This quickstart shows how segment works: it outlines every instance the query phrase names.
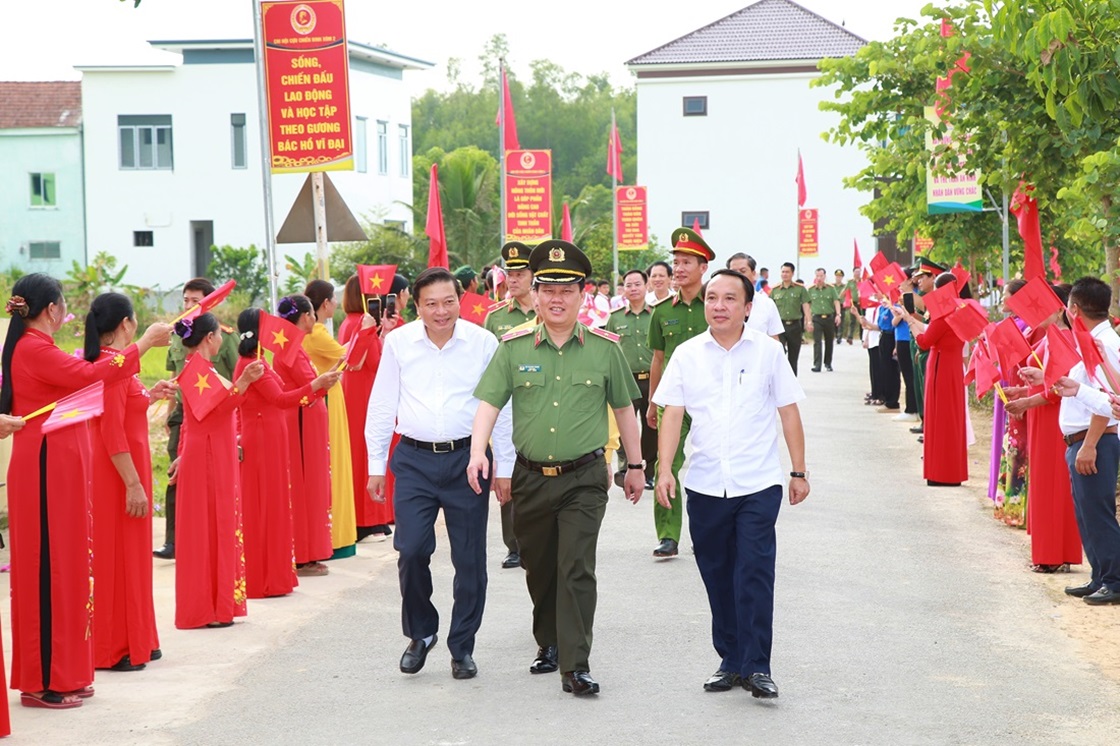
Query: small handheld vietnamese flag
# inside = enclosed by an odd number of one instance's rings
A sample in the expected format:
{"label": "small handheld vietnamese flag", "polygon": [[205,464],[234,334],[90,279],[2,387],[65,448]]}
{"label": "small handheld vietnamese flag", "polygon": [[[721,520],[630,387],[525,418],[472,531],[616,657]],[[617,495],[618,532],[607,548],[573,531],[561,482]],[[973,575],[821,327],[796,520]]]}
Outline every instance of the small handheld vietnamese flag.
{"label": "small handheld vietnamese flag", "polygon": [[62,428],[100,416],[103,412],[104,404],[104,381],[98,381],[58,401],[49,417],[43,424],[41,429],[43,434],[48,434]]}
{"label": "small handheld vietnamese flag", "polygon": [[199,305],[187,310],[174,320],[178,321],[188,318],[195,318],[209,312],[225,300],[236,286],[236,280],[231,279],[222,285],[213,292],[203,298]]}
{"label": "small handheld vietnamese flag", "polygon": [[1069,371],[1081,360],[1068,333],[1052,325],[1046,329],[1046,357],[1044,369],[1044,385],[1048,389],[1055,385],[1059,378],[1068,375]]}
{"label": "small handheld vietnamese flag", "polygon": [[297,353],[301,346],[306,333],[287,320],[268,313],[262,310],[259,315],[258,330],[258,340],[261,347],[274,353],[274,360],[289,366],[294,360]]}
{"label": "small handheld vietnamese flag", "polygon": [[470,292],[464,292],[460,300],[460,317],[468,321],[481,325],[485,322],[486,315],[492,303],[484,296]]}
{"label": "small handheld vietnamese flag", "polygon": [[357,265],[356,269],[359,277],[360,288],[363,295],[377,295],[382,296],[389,293],[398,265]]}
{"label": "small handheld vietnamese flag", "polygon": [[899,289],[900,284],[906,279],[903,271],[899,265],[894,261],[876,270],[872,277],[872,282],[881,290],[883,294],[889,297],[892,303],[897,302],[901,292]]}
{"label": "small handheld vietnamese flag", "polygon": [[991,361],[988,355],[982,352],[983,348],[979,346],[977,348],[979,355],[976,359],[974,374],[976,385],[976,394],[978,398],[982,397],[1001,379],[1001,374],[999,370]]}
{"label": "small handheld vietnamese flag", "polygon": [[966,343],[976,338],[989,324],[986,312],[976,301],[969,299],[960,303],[954,312],[945,317],[946,321],[960,340]]}
{"label": "small handheld vietnamese flag", "polygon": [[871,272],[876,273],[881,269],[889,265],[889,261],[883,253],[880,251],[871,259],[870,264]]}
{"label": "small handheld vietnamese flag", "polygon": [[212,366],[210,362],[198,354],[192,354],[177,379],[184,403],[196,419],[202,420],[221,402],[228,397],[227,383]]}
{"label": "small handheld vietnamese flag", "polygon": [[931,320],[944,317],[955,311],[960,301],[955,285],[946,284],[920,297],[930,313]]}
{"label": "small handheld vietnamese flag", "polygon": [[971,274],[958,260],[954,266],[949,271],[956,277],[955,284],[958,294],[964,286],[967,286],[971,278]]}
{"label": "small handheld vietnamese flag", "polygon": [[871,297],[877,295],[878,291],[870,281],[864,280],[859,283],[857,287],[859,298],[859,302],[861,310],[865,310],[869,308],[874,308],[879,306],[879,301]]}
{"label": "small handheld vietnamese flag", "polygon": [[1012,318],[1006,318],[988,330],[987,337],[989,346],[998,358],[1000,367],[1008,381],[1012,380],[1012,374],[1025,358],[1031,355],[1032,349]]}
{"label": "small handheld vietnamese flag", "polygon": [[1032,328],[1037,328],[1048,318],[1055,313],[1064,309],[1064,306],[1049,284],[1043,276],[1036,276],[1030,280],[1014,294],[1006,297],[1005,302],[1007,308]]}

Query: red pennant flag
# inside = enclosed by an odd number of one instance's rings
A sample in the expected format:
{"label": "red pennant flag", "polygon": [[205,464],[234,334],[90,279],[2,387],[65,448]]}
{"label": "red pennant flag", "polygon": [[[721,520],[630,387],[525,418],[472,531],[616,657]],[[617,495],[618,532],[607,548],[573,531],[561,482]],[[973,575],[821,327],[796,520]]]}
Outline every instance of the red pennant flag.
{"label": "red pennant flag", "polygon": [[872,282],[881,290],[882,294],[890,298],[892,303],[896,302],[901,294],[899,288],[900,284],[905,280],[905,275],[901,267],[896,262],[892,262],[876,271],[872,277]]}
{"label": "red pennant flag", "polygon": [[881,269],[891,264],[884,254],[880,251],[874,256],[870,262],[870,266],[872,273],[878,272]]}
{"label": "red pennant flag", "polygon": [[1041,232],[1037,205],[1037,201],[1030,195],[1035,188],[1021,181],[1012,197],[1010,211],[1017,219],[1018,231],[1024,243],[1024,262],[1023,277],[1028,280],[1038,276],[1045,276]]}
{"label": "red pennant flag", "polygon": [[607,165],[606,172],[611,175],[620,183],[624,182],[621,161],[622,147],[616,123],[612,122],[612,128],[609,135],[608,148]]}
{"label": "red pennant flag", "polygon": [[1006,297],[1005,304],[1008,309],[1026,323],[1030,328],[1037,328],[1053,314],[1064,309],[1063,305],[1060,300],[1044,277],[1037,274],[1015,293]]}
{"label": "red pennant flag", "polygon": [[846,288],[842,297],[842,308],[850,308],[852,304],[852,299],[851,292],[850,288]]}
{"label": "red pennant flag", "polygon": [[431,169],[428,207],[425,231],[430,240],[429,248],[428,267],[441,267],[449,269],[448,249],[443,219],[439,190],[437,165],[433,163]]}
{"label": "red pennant flag", "polygon": [[989,348],[993,350],[999,362],[999,367],[1007,381],[1018,380],[1013,375],[1018,366],[1032,353],[1031,347],[1012,318],[1005,318],[987,331],[987,337]]}
{"label": "red pennant flag", "polygon": [[376,295],[383,296],[389,293],[398,265],[357,265],[356,269],[359,279],[361,292],[365,295]]}
{"label": "red pennant flag", "polygon": [[869,282],[871,277],[871,272],[865,267],[862,272],[861,280],[865,282]]}
{"label": "red pennant flag", "polygon": [[203,298],[199,305],[196,306],[180,315],[177,320],[182,320],[187,318],[194,319],[201,315],[209,312],[227,298],[236,286],[236,280],[231,279],[222,285],[213,292]]}
{"label": "red pennant flag", "polygon": [[955,284],[956,292],[960,293],[963,287],[967,286],[970,280],[971,276],[970,272],[962,266],[959,260],[950,270],[956,279]]}
{"label": "red pennant flag", "polygon": [[976,338],[989,324],[986,312],[976,301],[969,299],[961,302],[954,312],[945,317],[946,321],[960,340],[966,343]]}
{"label": "red pennant flag", "polygon": [[947,316],[956,310],[961,301],[954,284],[945,284],[922,296],[922,300],[930,314],[931,320]]}
{"label": "red pennant flag", "polygon": [[492,302],[484,296],[474,293],[468,292],[464,292],[460,300],[460,318],[470,321],[481,326],[485,321],[486,316]]}
{"label": "red pennant flag", "polygon": [[1058,250],[1056,246],[1051,246],[1050,250],[1051,254],[1049,262],[1049,267],[1053,276],[1055,284],[1061,280],[1062,269],[1058,260]]}
{"label": "red pennant flag", "polygon": [[977,349],[981,354],[977,359],[974,374],[976,385],[976,393],[978,398],[985,395],[1001,377],[1000,371],[992,362],[989,356],[983,351],[983,347],[978,344]]}
{"label": "red pennant flag", "polygon": [[301,347],[305,332],[287,320],[261,310],[258,322],[258,340],[262,348],[271,351],[274,355],[274,360],[290,366],[295,359],[297,352]]}
{"label": "red pennant flag", "polygon": [[862,268],[863,265],[858,246],[857,240],[853,237],[853,249],[854,251],[852,267],[855,268]]}
{"label": "red pennant flag", "polygon": [[795,181],[798,191],[798,207],[804,207],[807,199],[807,193],[802,158],[798,149],[798,166]]}
{"label": "red pennant flag", "polygon": [[102,414],[104,406],[104,381],[98,381],[93,384],[59,400],[48,418],[43,424],[41,430],[44,435],[68,426],[89,420]]}
{"label": "red pennant flag", "polygon": [[573,238],[571,218],[568,204],[566,201],[563,205],[561,232],[561,239],[565,241],[572,242]]}
{"label": "red pennant flag", "polygon": [[177,378],[183,399],[196,419],[203,419],[221,402],[228,397],[227,383],[212,366],[211,362],[196,353],[190,356],[183,370]]}
{"label": "red pennant flag", "polygon": [[520,150],[519,141],[511,96],[504,66],[501,73],[502,91],[502,102],[496,118],[496,125],[502,126],[504,119],[504,150]]}
{"label": "red pennant flag", "polygon": [[698,217],[694,218],[694,222],[692,228],[692,229],[697,235],[702,237],[701,227],[699,221]]}
{"label": "red pennant flag", "polygon": [[876,295],[879,293],[869,280],[864,280],[858,284],[857,288],[859,296],[860,307],[864,310],[879,306],[879,301],[871,296]]}
{"label": "red pennant flag", "polygon": [[1046,331],[1046,353],[1044,369],[1044,386],[1049,389],[1063,376],[1068,375],[1069,371],[1081,360],[1073,343],[1071,333],[1052,324]]}

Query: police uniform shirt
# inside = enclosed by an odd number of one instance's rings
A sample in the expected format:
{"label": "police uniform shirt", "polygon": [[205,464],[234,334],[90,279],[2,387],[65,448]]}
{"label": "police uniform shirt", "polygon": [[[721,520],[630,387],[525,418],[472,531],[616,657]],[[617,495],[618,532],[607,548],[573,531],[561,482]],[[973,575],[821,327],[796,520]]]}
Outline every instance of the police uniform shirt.
{"label": "police uniform shirt", "polygon": [[652,309],[647,303],[640,312],[634,313],[628,304],[611,313],[605,328],[619,337],[619,344],[630,368],[633,373],[649,373],[652,355],[648,342],[650,325],[652,318]]}
{"label": "police uniform shirt", "polygon": [[788,288],[778,285],[772,289],[770,297],[777,307],[782,321],[802,320],[804,316],[802,305],[811,301],[805,287],[793,283]]}
{"label": "police uniform shirt", "polygon": [[492,308],[487,315],[483,326],[499,339],[506,334],[526,322],[536,318],[536,313],[532,306],[526,311],[522,309],[518,302],[512,298]]}
{"label": "police uniform shirt", "polygon": [[807,294],[809,299],[811,314],[815,316],[822,315],[826,315],[833,316],[837,315],[834,303],[839,300],[836,289],[828,284],[818,288],[814,285],[807,288]]}
{"label": "police uniform shirt", "polygon": [[699,294],[688,304],[683,299],[683,295],[679,291],[672,296],[654,307],[649,331],[649,346],[652,350],[664,352],[664,363],[668,363],[673,353],[679,345],[706,330],[708,326],[704,313],[703,298]]}

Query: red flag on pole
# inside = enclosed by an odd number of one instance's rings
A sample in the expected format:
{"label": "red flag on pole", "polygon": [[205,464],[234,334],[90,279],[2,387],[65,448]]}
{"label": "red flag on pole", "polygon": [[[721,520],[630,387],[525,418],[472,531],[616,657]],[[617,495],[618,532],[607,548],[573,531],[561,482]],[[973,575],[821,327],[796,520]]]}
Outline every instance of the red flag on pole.
{"label": "red flag on pole", "polygon": [[1017,367],[1032,353],[1031,347],[1012,318],[1005,318],[988,330],[987,335],[988,344],[998,358],[1000,368],[1007,381],[1017,380],[1012,375]]}
{"label": "red flag on pole", "polygon": [[945,317],[946,321],[960,340],[966,343],[976,338],[989,324],[985,310],[973,299],[964,300],[953,313]]}
{"label": "red flag on pole", "polygon": [[520,150],[519,142],[511,96],[504,66],[501,74],[502,80],[502,103],[496,119],[496,125],[502,126],[504,121],[504,150]]}
{"label": "red flag on pole", "polygon": [[222,401],[229,396],[226,383],[212,366],[210,362],[197,353],[190,356],[183,370],[177,378],[183,399],[196,419],[203,419]]}
{"label": "red flag on pole", "polygon": [[258,340],[261,347],[274,353],[274,360],[290,365],[294,359],[297,351],[301,346],[306,333],[287,320],[261,310],[258,323]]}
{"label": "red flag on pole", "polygon": [[1031,195],[1035,187],[1020,182],[1012,197],[1009,211],[1016,216],[1019,233],[1024,243],[1024,262],[1023,277],[1028,280],[1038,276],[1045,276],[1042,242],[1037,202]]}
{"label": "red flag on pole", "polygon": [[1051,246],[1050,249],[1051,254],[1049,262],[1049,266],[1055,283],[1060,282],[1062,271],[1058,258],[1059,254],[1057,246]]}
{"label": "red flag on pole", "polygon": [[620,183],[624,182],[621,161],[622,147],[616,123],[612,123],[612,128],[608,139],[607,173],[615,178]]}
{"label": "red flag on pole", "polygon": [[428,207],[425,231],[430,240],[428,267],[438,267],[449,268],[448,250],[443,220],[439,190],[437,165],[433,163],[431,170]]}
{"label": "red flag on pole", "polygon": [[573,236],[570,212],[568,203],[566,201],[563,205],[561,232],[561,240],[572,242],[573,240]]}
{"label": "red flag on pole", "polygon": [[992,362],[989,356],[983,352],[982,346],[978,346],[977,350],[981,352],[981,356],[977,359],[974,375],[976,383],[976,393],[978,398],[983,397],[1002,376],[999,370]]}
{"label": "red flag on pole", "polygon": [[859,250],[857,240],[853,237],[853,251],[854,251],[852,267],[855,268],[862,268],[862,261]]}
{"label": "red flag on pole", "polygon": [[905,280],[905,274],[899,265],[895,262],[891,262],[874,273],[872,277],[872,282],[879,288],[883,295],[888,296],[892,303],[896,302],[901,294],[899,288],[900,284]]}
{"label": "red flag on pole", "polygon": [[701,227],[698,218],[695,218],[692,226],[692,230],[699,236],[702,236]]}
{"label": "red flag on pole", "polygon": [[1005,304],[1008,309],[1032,328],[1036,328],[1044,321],[1056,312],[1061,311],[1064,307],[1060,300],[1044,277],[1040,275],[1036,275],[1014,294],[1006,297]]}
{"label": "red flag on pole", "polygon": [[795,180],[798,190],[798,204],[799,208],[805,205],[807,197],[807,193],[804,175],[802,157],[798,149],[798,163],[797,174]]}
{"label": "red flag on pole", "polygon": [[389,293],[398,265],[356,265],[360,288],[363,295],[385,295]]}
{"label": "red flag on pole", "polygon": [[969,271],[963,267],[959,260],[950,270],[956,279],[955,282],[955,287],[958,293],[958,295],[962,288],[968,285],[971,275]]}
{"label": "red flag on pole", "polygon": [[860,308],[863,310],[879,306],[879,301],[871,297],[879,293],[874,285],[868,280],[863,280],[857,286]]}
{"label": "red flag on pole", "polygon": [[47,434],[68,426],[89,420],[102,414],[104,405],[103,395],[104,391],[104,381],[98,381],[93,384],[59,400],[48,418],[42,425],[42,433]]}
{"label": "red flag on pole", "polygon": [[884,254],[880,251],[874,256],[870,262],[870,266],[872,273],[876,273],[881,269],[891,264]]}
{"label": "red flag on pole", "polygon": [[922,296],[923,301],[931,316],[931,320],[947,316],[955,311],[961,301],[954,284],[945,284]]}
{"label": "red flag on pole", "polygon": [[1044,370],[1044,385],[1048,389],[1054,385],[1059,378],[1068,374],[1072,367],[1081,361],[1068,332],[1062,330],[1055,325],[1051,325],[1046,331],[1046,356]]}
{"label": "red flag on pole", "polygon": [[227,298],[236,286],[236,280],[231,279],[222,285],[213,292],[203,298],[200,304],[186,311],[177,318],[176,321],[182,320],[188,318],[192,319],[209,312]]}
{"label": "red flag on pole", "polygon": [[464,292],[460,300],[460,317],[475,324],[482,325],[485,321],[488,310],[491,305],[491,301],[484,296],[474,293],[468,292]]}

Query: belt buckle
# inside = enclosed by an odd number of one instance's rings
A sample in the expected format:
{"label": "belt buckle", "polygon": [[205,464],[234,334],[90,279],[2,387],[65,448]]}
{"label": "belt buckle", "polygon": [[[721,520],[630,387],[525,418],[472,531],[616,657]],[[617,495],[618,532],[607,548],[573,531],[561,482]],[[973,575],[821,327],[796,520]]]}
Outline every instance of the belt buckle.
{"label": "belt buckle", "polygon": [[449,442],[445,443],[432,443],[433,448],[432,449],[434,453],[448,453],[454,451],[454,442]]}
{"label": "belt buckle", "polygon": [[541,472],[544,476],[549,477],[555,477],[561,475],[561,468],[557,466],[541,466]]}

